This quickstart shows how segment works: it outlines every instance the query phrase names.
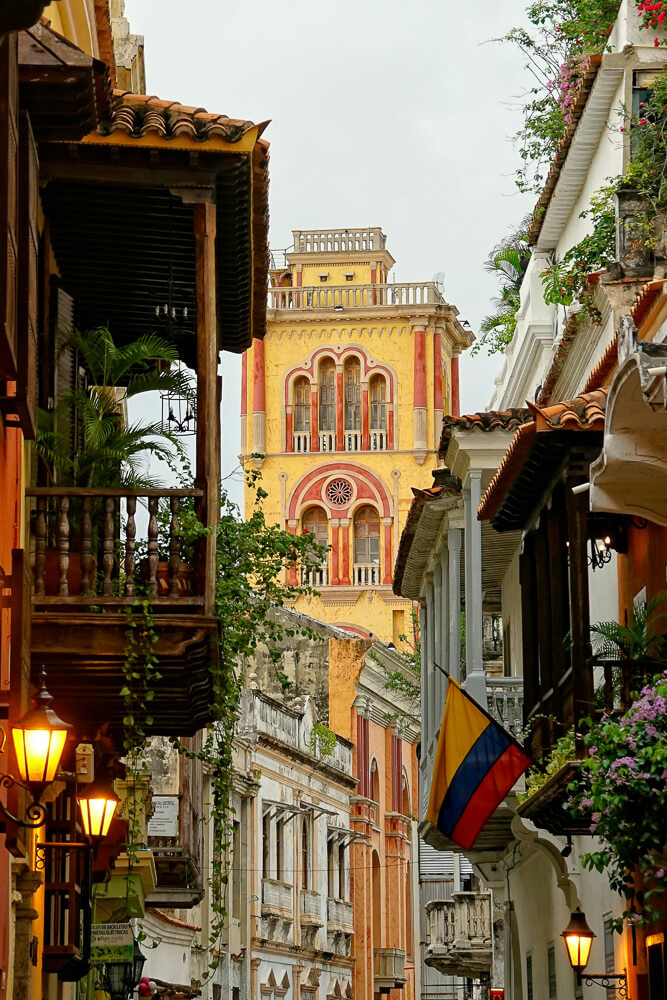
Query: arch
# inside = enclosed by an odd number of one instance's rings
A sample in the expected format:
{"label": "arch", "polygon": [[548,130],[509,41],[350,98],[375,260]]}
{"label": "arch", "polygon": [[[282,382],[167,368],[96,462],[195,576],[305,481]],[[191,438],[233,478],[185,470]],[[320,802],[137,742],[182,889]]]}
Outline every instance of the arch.
{"label": "arch", "polygon": [[[287,506],[287,519],[298,520],[303,510],[312,504],[324,506],[327,510],[331,509],[323,494],[323,486],[332,475],[341,475],[355,483],[357,487],[357,495],[354,504],[366,502],[375,503],[381,518],[387,518],[392,516],[391,492],[377,474],[361,466],[345,462],[332,462],[307,473],[296,483],[288,499]],[[350,510],[337,508],[335,517],[350,517]]]}
{"label": "arch", "polygon": [[382,922],[381,899],[381,870],[379,857],[377,851],[372,851],[372,896],[373,912],[372,916],[373,944],[373,948],[380,948],[382,940]]}
{"label": "arch", "polygon": [[402,774],[401,795],[401,811],[404,816],[411,816],[410,789],[408,776],[406,768],[404,766]]}
{"label": "arch", "polygon": [[293,432],[310,433],[311,390],[310,381],[305,375],[299,375],[293,381],[291,397],[293,409]]}
{"label": "arch", "polygon": [[386,431],[388,426],[387,417],[387,385],[386,376],[382,373],[374,373],[369,380],[369,426],[371,431],[376,430]]}
{"label": "arch", "polygon": [[317,379],[318,391],[318,426],[320,431],[335,432],[336,428],[336,366],[334,360],[326,355],[318,366],[318,375]]}
{"label": "arch", "polygon": [[[289,370],[284,377],[284,394],[285,404],[289,403],[291,386],[295,378],[301,375],[306,375],[310,380],[312,385],[317,384],[319,366],[324,359],[329,358],[338,364],[353,356],[360,360],[362,380],[367,380],[373,373],[383,373],[387,379],[388,402],[392,403],[396,400],[397,373],[394,367],[384,362],[375,361],[362,346],[352,345],[335,345],[332,352],[332,346],[317,348],[302,362]],[[349,335],[368,335],[369,331],[364,329],[360,330],[354,329]]]}
{"label": "arch", "polygon": [[362,427],[361,408],[361,364],[357,355],[351,355],[345,359],[343,372],[344,392],[344,431],[361,431]]}

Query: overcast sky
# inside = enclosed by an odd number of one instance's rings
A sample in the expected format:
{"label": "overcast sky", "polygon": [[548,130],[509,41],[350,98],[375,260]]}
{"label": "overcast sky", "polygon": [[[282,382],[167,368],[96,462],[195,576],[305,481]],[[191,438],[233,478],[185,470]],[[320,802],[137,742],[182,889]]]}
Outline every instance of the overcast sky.
{"label": "overcast sky", "polygon": [[[482,268],[487,251],[533,207],[534,199],[517,193],[512,176],[518,159],[510,138],[519,124],[516,97],[531,84],[519,53],[506,46],[487,43],[524,19],[522,0],[478,0],[474,5],[452,0],[298,0],[238,2],[207,0],[125,0],[131,30],[144,35],[148,93],[239,118],[272,122],[263,136],[271,142],[270,182],[271,244],[275,249],[290,246],[292,229],[381,226],[396,262],[394,274],[398,281],[430,280],[437,271],[445,272],[445,295],[476,330],[494,292],[494,283]],[[224,354],[223,464],[227,473],[235,466],[239,448],[239,359]],[[481,354],[461,360],[463,412],[486,407],[500,361]]]}

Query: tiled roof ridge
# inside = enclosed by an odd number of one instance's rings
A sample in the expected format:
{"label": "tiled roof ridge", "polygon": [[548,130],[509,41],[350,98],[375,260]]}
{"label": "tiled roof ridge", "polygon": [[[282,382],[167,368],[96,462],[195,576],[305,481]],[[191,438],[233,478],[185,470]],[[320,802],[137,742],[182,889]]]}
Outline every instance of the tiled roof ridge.
{"label": "tiled roof ridge", "polygon": [[411,503],[403,530],[402,530],[394,569],[392,587],[394,593],[398,596],[403,596],[401,591],[404,575],[408,560],[413,539],[425,504],[447,496],[458,497],[462,495],[460,491],[450,486],[442,484],[427,488],[412,487],[414,499]]}
{"label": "tiled roof ridge", "polygon": [[[130,136],[141,137],[151,132],[165,138],[185,136],[202,142],[216,136],[232,143],[237,142],[251,129],[255,127],[255,123],[245,120],[233,119],[226,115],[206,112],[206,108],[182,105],[178,102],[161,99],[155,95],[139,94],[115,89],[113,93],[113,104],[109,118],[99,124],[98,131],[105,135],[122,132]],[[259,125],[260,133],[268,122]]]}
{"label": "tiled roof ridge", "polygon": [[543,188],[534,210],[532,220],[528,230],[528,245],[535,245],[541,231],[545,215],[580,120],[593,84],[602,61],[602,54],[593,54],[588,57],[582,68],[582,75],[575,96],[570,119],[564,134],[557,147]]}
{"label": "tiled roof ridge", "polygon": [[648,281],[641,289],[631,309],[630,314],[636,326],[639,327],[642,321],[650,309],[658,295],[661,293],[667,282],[667,278],[661,278]]}
{"label": "tiled roof ridge", "polygon": [[602,356],[590,373],[586,382],[583,387],[582,392],[586,393],[601,387],[616,365],[618,356],[618,335],[615,333],[613,338],[607,346]]}
{"label": "tiled roof ridge", "polygon": [[150,911],[165,922],[174,926],[198,932],[202,930],[201,926],[187,922],[175,917],[156,907],[151,907]]}
{"label": "tiled roof ridge", "polygon": [[579,394],[571,399],[542,408],[532,403],[527,404],[533,416],[531,421],[522,425],[517,431],[483,496],[477,511],[478,519],[483,520],[491,519],[499,509],[510,485],[519,469],[528,450],[538,432],[603,430],[608,388],[599,388],[589,392]]}
{"label": "tiled roof ridge", "polygon": [[470,432],[474,431],[489,432],[497,429],[510,430],[514,429],[532,418],[529,410],[524,407],[512,407],[504,410],[477,411],[471,414],[455,415],[448,414],[443,417],[443,425],[440,443],[440,454],[443,455],[446,451],[454,429]]}

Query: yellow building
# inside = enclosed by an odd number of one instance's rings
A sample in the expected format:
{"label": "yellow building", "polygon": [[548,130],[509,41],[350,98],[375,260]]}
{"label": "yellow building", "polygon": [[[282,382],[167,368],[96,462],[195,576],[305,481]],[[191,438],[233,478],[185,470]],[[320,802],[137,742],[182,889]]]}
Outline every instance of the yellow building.
{"label": "yellow building", "polygon": [[458,354],[472,343],[472,334],[459,323],[457,309],[445,301],[440,287],[433,282],[393,283],[389,280],[394,263],[381,228],[348,230],[293,231],[293,250],[273,255],[266,339],[254,342],[244,361],[242,379],[242,462],[262,469],[266,517],[295,533],[310,532],[330,547],[327,565],[311,576],[320,596],[299,599],[297,607],[318,619],[398,643],[398,636],[409,629],[408,602],[391,594],[393,561],[415,486],[430,487],[443,413],[458,412]]}

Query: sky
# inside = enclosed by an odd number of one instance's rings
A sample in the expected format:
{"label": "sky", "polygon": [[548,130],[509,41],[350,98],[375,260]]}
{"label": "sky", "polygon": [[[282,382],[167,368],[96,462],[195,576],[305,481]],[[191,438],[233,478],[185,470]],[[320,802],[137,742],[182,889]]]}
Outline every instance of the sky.
{"label": "sky", "polygon": [[[489,249],[533,207],[534,197],[519,194],[513,180],[519,157],[511,140],[519,125],[518,98],[530,85],[530,77],[518,51],[492,41],[523,20],[523,0],[479,0],[474,4],[441,0],[292,0],[225,3],[215,0],[126,0],[126,14],[133,32],[145,35],[147,93],[237,118],[271,122],[263,136],[270,142],[270,242],[274,250],[290,246],[292,229],[382,226],[395,263],[395,281],[430,281],[437,272],[445,273],[445,295],[476,332],[490,304],[496,285],[482,266]],[[239,420],[240,360],[223,354],[223,468],[228,475],[237,464],[240,437]],[[463,413],[486,408],[501,359],[480,353],[461,360],[461,403]],[[240,497],[240,484],[231,488]]]}

